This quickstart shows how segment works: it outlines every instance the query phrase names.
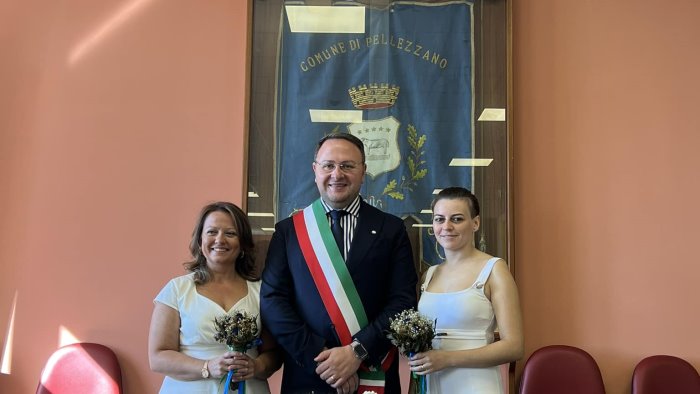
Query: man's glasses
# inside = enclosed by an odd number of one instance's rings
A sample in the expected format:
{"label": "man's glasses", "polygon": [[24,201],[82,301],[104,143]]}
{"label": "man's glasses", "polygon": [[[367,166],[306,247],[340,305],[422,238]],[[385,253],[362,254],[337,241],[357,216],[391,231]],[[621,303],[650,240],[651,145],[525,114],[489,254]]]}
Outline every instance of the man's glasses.
{"label": "man's glasses", "polygon": [[332,161],[328,161],[318,162],[314,161],[319,167],[323,172],[328,173],[334,172],[337,167],[344,173],[351,173],[357,170],[361,163],[351,162],[353,161],[348,161],[337,163]]}

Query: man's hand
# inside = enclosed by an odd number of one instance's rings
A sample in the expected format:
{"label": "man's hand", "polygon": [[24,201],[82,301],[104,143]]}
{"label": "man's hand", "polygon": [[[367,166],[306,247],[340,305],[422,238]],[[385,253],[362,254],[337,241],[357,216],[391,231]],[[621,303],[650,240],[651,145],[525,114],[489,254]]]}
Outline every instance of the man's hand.
{"label": "man's hand", "polygon": [[332,348],[323,351],[314,359],[317,363],[316,373],[325,381],[334,388],[342,388],[345,383],[355,375],[360,366],[361,362],[355,355],[349,344],[345,346]]}
{"label": "man's hand", "polygon": [[336,394],[351,394],[356,392],[359,386],[359,378],[357,372],[356,374],[351,375],[345,383],[343,383],[341,387],[336,387]]}

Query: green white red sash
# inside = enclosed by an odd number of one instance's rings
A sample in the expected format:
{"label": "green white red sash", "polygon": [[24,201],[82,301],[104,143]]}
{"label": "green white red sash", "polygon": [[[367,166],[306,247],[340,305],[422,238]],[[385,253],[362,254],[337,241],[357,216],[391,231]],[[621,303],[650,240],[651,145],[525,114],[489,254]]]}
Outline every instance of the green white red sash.
{"label": "green white red sash", "polygon": [[[352,336],[368,325],[368,320],[356,288],[328,224],[325,209],[319,199],[293,216],[294,227],[301,250],[310,272],[342,345],[349,345],[352,341]],[[384,373],[393,360],[395,351],[391,351],[382,362],[382,370],[371,370],[363,364],[358,374],[360,381],[358,394],[373,391],[379,394],[383,394],[385,378]]]}

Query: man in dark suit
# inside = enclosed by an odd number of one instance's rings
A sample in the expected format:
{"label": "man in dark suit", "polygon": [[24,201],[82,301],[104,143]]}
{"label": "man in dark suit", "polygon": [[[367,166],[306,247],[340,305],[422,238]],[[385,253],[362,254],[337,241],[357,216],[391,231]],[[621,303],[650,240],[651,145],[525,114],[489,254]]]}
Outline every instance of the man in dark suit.
{"label": "man in dark suit", "polygon": [[411,248],[403,222],[395,216],[382,212],[363,201],[359,194],[366,168],[363,142],[350,134],[338,133],[329,135],[319,140],[312,168],[321,198],[302,211],[277,223],[268,251],[265,269],[262,276],[261,309],[263,324],[273,335],[284,350],[285,356],[282,393],[349,393],[366,390],[388,393],[400,393],[398,370],[398,356],[386,336],[390,318],[399,312],[416,306],[416,277]]}

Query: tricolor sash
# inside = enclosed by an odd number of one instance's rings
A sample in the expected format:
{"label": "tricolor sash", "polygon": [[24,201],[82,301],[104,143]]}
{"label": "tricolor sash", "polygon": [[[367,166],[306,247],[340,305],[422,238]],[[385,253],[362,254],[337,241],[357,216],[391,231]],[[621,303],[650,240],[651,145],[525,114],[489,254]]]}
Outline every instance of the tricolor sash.
{"label": "tricolor sash", "polygon": [[[328,224],[325,210],[319,199],[301,211],[293,215],[293,221],[298,241],[303,255],[312,277],[342,345],[349,345],[352,341],[352,336],[368,325],[367,316],[354,283]],[[358,373],[360,380],[358,394],[371,391],[380,394],[384,393],[385,372],[391,364],[395,353],[392,349],[382,361],[381,370],[363,365]]]}

